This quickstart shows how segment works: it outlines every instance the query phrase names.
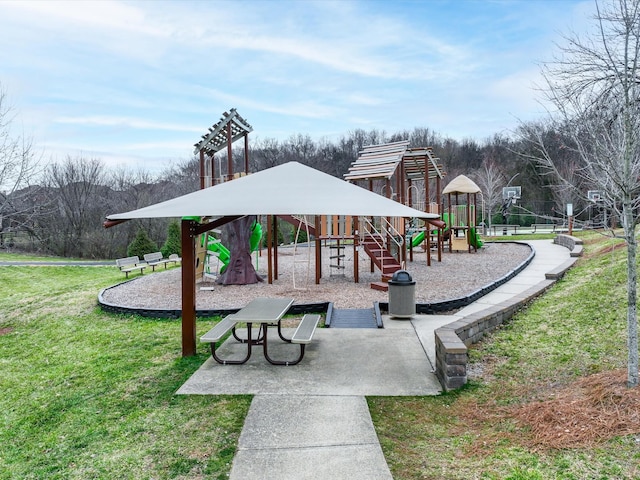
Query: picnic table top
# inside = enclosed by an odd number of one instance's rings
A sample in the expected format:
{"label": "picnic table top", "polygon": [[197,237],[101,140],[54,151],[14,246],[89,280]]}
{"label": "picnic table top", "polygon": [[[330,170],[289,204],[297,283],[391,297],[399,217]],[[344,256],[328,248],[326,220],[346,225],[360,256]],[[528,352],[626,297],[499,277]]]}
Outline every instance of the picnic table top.
{"label": "picnic table top", "polygon": [[236,313],[232,315],[237,322],[277,323],[288,310],[295,300],[292,298],[256,298]]}

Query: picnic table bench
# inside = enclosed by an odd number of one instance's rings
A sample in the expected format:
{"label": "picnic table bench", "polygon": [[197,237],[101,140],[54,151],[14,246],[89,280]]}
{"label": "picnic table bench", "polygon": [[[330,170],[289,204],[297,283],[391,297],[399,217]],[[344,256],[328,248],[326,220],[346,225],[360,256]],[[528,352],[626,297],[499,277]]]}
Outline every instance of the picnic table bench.
{"label": "picnic table bench", "polygon": [[116,264],[121,271],[125,273],[126,278],[128,278],[128,273],[134,271],[139,270],[142,275],[144,270],[148,266],[145,261],[140,261],[139,256],[132,256],[130,257],[116,259]]}
{"label": "picnic table bench", "polygon": [[[298,364],[304,357],[306,345],[311,342],[321,316],[317,314],[305,314],[291,337],[286,339],[281,330],[281,318],[293,302],[293,299],[278,299],[260,298],[254,300],[235,314],[229,315],[216,324],[213,328],[200,338],[200,342],[209,343],[212,356],[217,362],[226,365],[236,365],[246,363],[250,358],[253,346],[262,345],[265,358],[270,364],[290,366]],[[270,357],[268,351],[268,326],[276,326],[280,339],[287,343],[296,344],[300,346],[299,356],[293,360],[275,360]],[[230,331],[236,340],[247,345],[247,352],[244,358],[231,360],[220,358],[216,351],[216,343],[223,339]],[[247,339],[242,339],[237,336],[236,329],[240,323],[247,323]],[[253,339],[251,330],[253,322],[259,324],[258,338]]]}

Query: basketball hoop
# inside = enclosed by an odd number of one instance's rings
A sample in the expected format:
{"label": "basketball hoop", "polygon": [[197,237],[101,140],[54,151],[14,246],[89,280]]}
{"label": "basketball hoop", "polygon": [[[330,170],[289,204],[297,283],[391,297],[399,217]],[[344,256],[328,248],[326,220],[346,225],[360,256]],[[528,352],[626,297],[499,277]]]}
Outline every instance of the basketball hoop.
{"label": "basketball hoop", "polygon": [[515,206],[517,200],[521,198],[521,186],[510,186],[508,187],[503,187],[503,199],[505,203],[510,203]]}

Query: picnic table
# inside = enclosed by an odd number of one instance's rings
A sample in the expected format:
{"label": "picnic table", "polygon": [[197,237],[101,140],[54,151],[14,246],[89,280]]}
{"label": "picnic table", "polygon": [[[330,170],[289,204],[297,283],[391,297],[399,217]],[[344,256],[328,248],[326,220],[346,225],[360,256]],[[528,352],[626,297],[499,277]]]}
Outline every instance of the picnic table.
{"label": "picnic table", "polygon": [[[295,365],[303,359],[306,344],[310,343],[314,332],[321,316],[309,314],[305,315],[291,338],[287,338],[282,334],[281,323],[282,318],[294,302],[294,298],[258,298],[253,300],[246,306],[234,314],[228,315],[203,336],[199,340],[210,344],[212,357],[219,363],[235,365],[247,363],[252,353],[252,347],[261,345],[266,360],[273,365]],[[268,352],[268,337],[269,327],[277,326],[277,332],[280,339],[286,342],[300,345],[299,357],[292,361],[284,361],[272,359]],[[216,352],[216,343],[231,331],[236,341],[247,344],[247,352],[245,357],[241,359],[221,359]],[[246,338],[240,338],[235,331],[242,324],[246,324]],[[254,323],[259,325],[257,338],[252,338],[252,327]]]}

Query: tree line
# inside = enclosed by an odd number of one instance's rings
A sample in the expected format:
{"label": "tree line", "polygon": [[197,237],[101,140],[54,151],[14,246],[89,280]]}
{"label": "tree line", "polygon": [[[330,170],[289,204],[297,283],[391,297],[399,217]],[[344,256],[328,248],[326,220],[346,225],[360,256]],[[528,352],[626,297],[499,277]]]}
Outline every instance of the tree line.
{"label": "tree line", "polygon": [[[46,164],[35,153],[34,144],[10,135],[10,111],[5,93],[0,92],[0,188],[0,248],[15,248],[77,258],[114,258],[126,255],[127,247],[141,229],[160,246],[167,238],[168,221],[163,219],[132,220],[115,228],[105,229],[102,225],[106,214],[129,211],[197,190],[199,186],[199,163],[196,157],[185,159],[159,173],[121,168],[108,169],[99,158],[69,157],[60,162]],[[444,136],[426,126],[389,134],[382,130],[352,130],[333,141],[326,139],[315,140],[307,134],[293,134],[287,140],[250,138],[250,169],[255,172],[291,161],[296,161],[341,179],[364,146],[406,140],[414,147],[431,146],[443,165],[446,176],[443,185],[459,174],[468,175],[482,189],[486,221],[503,222],[505,214],[513,215],[512,223],[538,223],[560,218],[568,199],[566,191],[554,187],[553,178],[541,174],[539,165],[527,157],[527,150],[532,148],[515,133],[498,134],[480,141],[470,138],[459,140]],[[519,133],[534,131],[550,140],[556,165],[567,173],[575,170],[572,150],[565,147],[568,140],[562,132],[545,123],[539,122],[519,126]],[[502,189],[510,181],[522,187],[522,199],[518,205],[503,209]],[[243,169],[245,149],[235,147],[232,152],[235,172]],[[223,150],[218,164],[226,168],[226,154]],[[584,208],[576,197],[574,203],[577,210]]]}

